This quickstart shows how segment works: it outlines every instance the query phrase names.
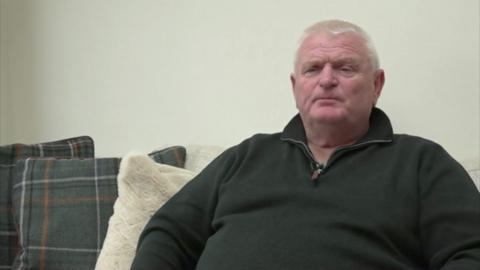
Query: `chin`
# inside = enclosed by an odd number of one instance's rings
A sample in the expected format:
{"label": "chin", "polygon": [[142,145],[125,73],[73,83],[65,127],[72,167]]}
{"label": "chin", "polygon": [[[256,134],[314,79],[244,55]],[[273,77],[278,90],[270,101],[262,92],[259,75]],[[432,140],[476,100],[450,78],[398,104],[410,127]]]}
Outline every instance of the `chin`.
{"label": "chin", "polygon": [[310,114],[309,118],[313,121],[315,122],[328,124],[333,123],[337,123],[346,119],[345,115],[343,113],[336,110],[321,110],[323,111],[318,111],[314,113]]}
{"label": "chin", "polygon": [[311,120],[308,122],[312,122],[322,124],[333,124],[341,122],[345,120],[345,118],[344,117],[328,115],[323,115],[319,116],[311,116],[307,118],[307,119]]}

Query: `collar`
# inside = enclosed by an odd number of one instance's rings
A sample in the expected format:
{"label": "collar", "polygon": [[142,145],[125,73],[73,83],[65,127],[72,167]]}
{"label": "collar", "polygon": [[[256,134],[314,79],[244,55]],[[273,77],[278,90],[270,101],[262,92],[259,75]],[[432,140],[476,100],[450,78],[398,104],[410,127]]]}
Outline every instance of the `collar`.
{"label": "collar", "polygon": [[[390,121],[388,117],[381,109],[374,107],[372,110],[369,121],[369,129],[366,134],[355,143],[355,145],[378,141],[385,142],[389,142],[393,140],[393,130]],[[296,114],[291,120],[284,129],[281,136],[282,140],[302,142],[305,145],[307,145],[305,130],[303,123],[299,114]]]}

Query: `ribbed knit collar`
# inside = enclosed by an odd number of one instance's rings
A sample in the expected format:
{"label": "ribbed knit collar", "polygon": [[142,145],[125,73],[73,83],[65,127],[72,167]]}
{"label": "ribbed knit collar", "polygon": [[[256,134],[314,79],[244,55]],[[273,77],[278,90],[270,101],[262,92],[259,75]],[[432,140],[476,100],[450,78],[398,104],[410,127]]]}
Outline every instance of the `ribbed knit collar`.
{"label": "ribbed knit collar", "polygon": [[[369,121],[370,122],[369,129],[365,135],[356,142],[356,144],[375,140],[393,140],[393,130],[390,121],[388,117],[381,109],[374,107],[372,110]],[[290,139],[303,142],[307,145],[305,130],[303,123],[299,114],[296,114],[291,120],[284,129],[281,136],[282,139]]]}

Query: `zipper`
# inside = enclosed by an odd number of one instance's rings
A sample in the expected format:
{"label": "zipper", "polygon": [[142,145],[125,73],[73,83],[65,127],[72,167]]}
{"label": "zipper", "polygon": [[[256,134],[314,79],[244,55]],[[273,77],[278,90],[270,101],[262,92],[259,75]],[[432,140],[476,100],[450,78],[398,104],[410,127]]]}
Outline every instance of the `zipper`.
{"label": "zipper", "polygon": [[315,159],[312,153],[306,144],[302,141],[297,140],[289,138],[282,138],[282,140],[291,142],[300,146],[304,153],[311,161],[310,166],[312,170],[311,180],[317,180],[318,176],[325,172],[325,171],[329,166],[336,155],[340,152],[356,149],[363,146],[378,143],[388,143],[392,142],[392,139],[388,139],[380,140],[382,139],[371,140],[356,144],[340,147],[339,147],[333,151],[329,159],[323,164],[318,163]]}
{"label": "zipper", "polygon": [[310,165],[312,173],[310,179],[310,180],[315,181],[318,177],[322,172],[326,166],[317,162],[314,157],[313,154],[305,143],[302,141],[297,140],[289,138],[282,138],[282,140],[291,142],[299,146],[310,161]]}
{"label": "zipper", "polygon": [[317,163],[319,162],[314,162],[314,164],[315,168],[314,168],[312,173],[311,178],[312,181],[317,179],[320,174],[321,174],[324,167],[324,165],[322,164]]}

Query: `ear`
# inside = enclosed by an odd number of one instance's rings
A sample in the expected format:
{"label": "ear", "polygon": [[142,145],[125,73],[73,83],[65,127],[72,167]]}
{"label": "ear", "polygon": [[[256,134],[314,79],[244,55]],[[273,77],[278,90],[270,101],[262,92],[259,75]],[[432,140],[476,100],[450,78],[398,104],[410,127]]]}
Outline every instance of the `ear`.
{"label": "ear", "polygon": [[382,90],[385,82],[385,75],[384,70],[380,69],[379,69],[375,72],[374,85],[374,103],[375,105],[377,101],[380,96]]}
{"label": "ear", "polygon": [[292,87],[292,91],[293,89],[294,91],[296,82],[295,73],[291,73],[290,78],[291,83]]}

